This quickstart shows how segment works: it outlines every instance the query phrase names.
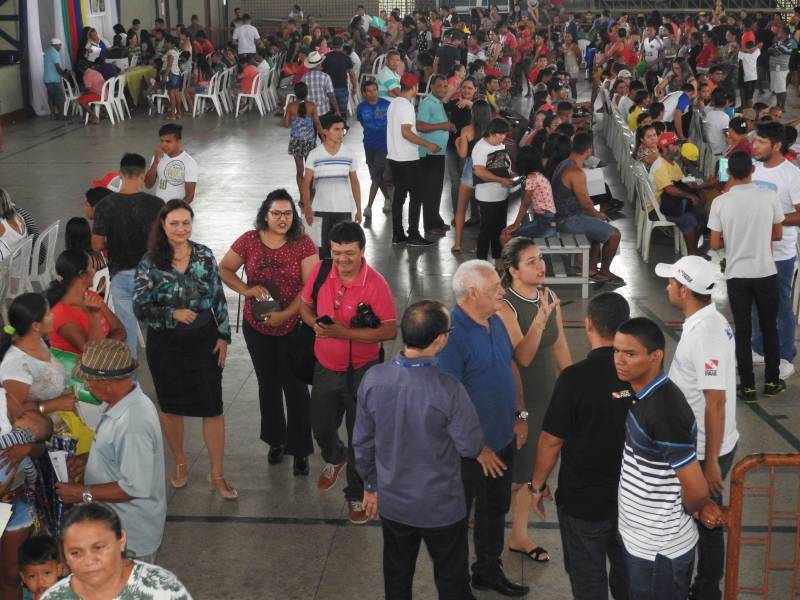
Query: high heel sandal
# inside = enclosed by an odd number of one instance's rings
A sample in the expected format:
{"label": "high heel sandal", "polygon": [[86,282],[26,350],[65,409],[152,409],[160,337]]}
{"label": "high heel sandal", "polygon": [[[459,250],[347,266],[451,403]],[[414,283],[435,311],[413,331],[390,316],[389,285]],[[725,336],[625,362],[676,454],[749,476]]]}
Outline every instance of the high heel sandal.
{"label": "high heel sandal", "polygon": [[[216,491],[224,500],[234,500],[238,499],[239,495],[238,491],[227,483],[223,476],[214,477],[209,473],[207,477],[209,491]],[[221,481],[221,485],[217,483]]]}
{"label": "high heel sandal", "polygon": [[175,466],[174,473],[170,477],[171,486],[177,489],[185,487],[188,481],[188,470],[187,463],[176,463]]}

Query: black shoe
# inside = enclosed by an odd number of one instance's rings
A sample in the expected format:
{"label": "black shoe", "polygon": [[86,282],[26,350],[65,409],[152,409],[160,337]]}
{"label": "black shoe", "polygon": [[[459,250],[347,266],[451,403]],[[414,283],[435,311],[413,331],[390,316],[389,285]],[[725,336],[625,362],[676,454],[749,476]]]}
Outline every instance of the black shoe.
{"label": "black shoe", "polygon": [[293,475],[296,476],[302,475],[306,477],[309,473],[309,463],[307,457],[294,457],[293,471]]}
{"label": "black shoe", "polygon": [[404,235],[400,236],[393,236],[392,239],[392,244],[404,244],[408,242],[408,237]]}
{"label": "black shoe", "polygon": [[442,227],[426,230],[426,234],[430,235],[445,236],[450,229],[450,226],[446,225],[440,226]]}
{"label": "black shoe", "polygon": [[414,247],[426,247],[430,246],[435,245],[435,242],[424,238],[421,236],[409,236],[407,239],[407,245]]}
{"label": "black shoe", "polygon": [[765,383],[763,395],[769,397],[773,397],[781,393],[786,389],[786,385],[784,381],[778,378],[777,382],[771,382]]}
{"label": "black shoe", "polygon": [[280,445],[278,446],[271,446],[267,456],[269,465],[279,464],[283,461],[284,447]]}
{"label": "black shoe", "polygon": [[471,581],[473,587],[478,590],[493,590],[504,596],[511,597],[521,597],[527,595],[531,589],[527,586],[521,585],[513,582],[503,575],[495,582],[490,582],[476,575],[473,575]]}
{"label": "black shoe", "polygon": [[757,392],[755,388],[746,386],[739,385],[737,388],[737,396],[744,402],[748,404],[754,404],[758,402],[757,396]]}

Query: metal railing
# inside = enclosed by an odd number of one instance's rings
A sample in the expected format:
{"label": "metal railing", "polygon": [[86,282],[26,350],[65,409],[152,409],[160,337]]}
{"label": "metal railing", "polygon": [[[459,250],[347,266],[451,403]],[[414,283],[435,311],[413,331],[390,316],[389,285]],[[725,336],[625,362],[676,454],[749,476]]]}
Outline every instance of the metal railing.
{"label": "metal railing", "polygon": [[[725,600],[737,600],[740,594],[759,595],[763,598],[797,598],[800,593],[800,510],[800,476],[794,488],[796,493],[793,510],[779,510],[776,506],[776,477],[779,470],[800,468],[800,454],[752,454],[739,461],[733,469],[730,484],[730,505],[728,511],[728,534],[725,575]],[[741,552],[742,545],[762,547],[764,555],[763,564],[763,576],[759,585],[742,585],[739,579]],[[765,496],[767,507],[765,533],[761,532],[762,527],[754,528],[742,527],[745,493]],[[773,535],[779,532],[784,535],[793,533],[794,542],[792,546],[791,560],[779,560],[773,557],[773,550],[777,547],[773,542]],[[780,595],[770,596],[770,576],[772,572],[784,572],[791,571],[791,595],[786,594],[787,590],[782,589]],[[746,485],[747,474],[754,469],[766,469],[767,485]],[[776,524],[776,520],[783,520],[787,525],[781,526]],[[790,547],[783,543],[779,549],[785,550]],[[795,471],[794,476],[800,475],[800,471]],[[750,556],[750,566],[754,565]]]}

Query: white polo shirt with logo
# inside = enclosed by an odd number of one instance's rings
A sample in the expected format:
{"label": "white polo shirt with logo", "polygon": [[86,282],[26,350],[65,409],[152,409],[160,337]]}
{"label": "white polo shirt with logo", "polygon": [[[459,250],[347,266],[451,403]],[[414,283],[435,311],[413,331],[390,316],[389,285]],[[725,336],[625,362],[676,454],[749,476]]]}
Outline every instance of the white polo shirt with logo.
{"label": "white polo shirt with logo", "polygon": [[697,455],[700,460],[704,460],[706,448],[705,429],[705,412],[706,404],[704,390],[721,390],[725,392],[725,420],[723,437],[719,456],[724,456],[733,450],[739,438],[736,422],[736,366],[734,333],[725,318],[712,303],[688,317],[684,323],[682,336],[677,346],[668,376],[682,391],[695,416],[697,424]]}

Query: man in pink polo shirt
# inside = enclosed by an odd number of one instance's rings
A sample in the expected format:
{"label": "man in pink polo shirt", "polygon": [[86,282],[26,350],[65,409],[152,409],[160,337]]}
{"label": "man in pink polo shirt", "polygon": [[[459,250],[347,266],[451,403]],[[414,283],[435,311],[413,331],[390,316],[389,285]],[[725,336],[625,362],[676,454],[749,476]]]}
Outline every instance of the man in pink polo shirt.
{"label": "man in pink polo shirt", "polygon": [[[352,524],[364,524],[368,519],[363,507],[363,482],[356,471],[351,443],[356,413],[356,395],[361,379],[368,369],[380,360],[380,342],[393,340],[397,334],[396,309],[390,288],[383,277],[364,261],[365,234],[357,223],[349,221],[336,224],[330,232],[332,268],[319,289],[315,306],[312,297],[315,280],[325,261],[318,263],[308,279],[302,293],[301,317],[306,324],[314,328],[316,335],[314,351],[317,361],[314,375],[311,402],[312,430],[326,464],[318,480],[318,488],[324,492],[335,484],[341,470],[346,466],[347,485],[344,491]],[[338,432],[343,416],[346,416],[347,446],[339,437]]]}

